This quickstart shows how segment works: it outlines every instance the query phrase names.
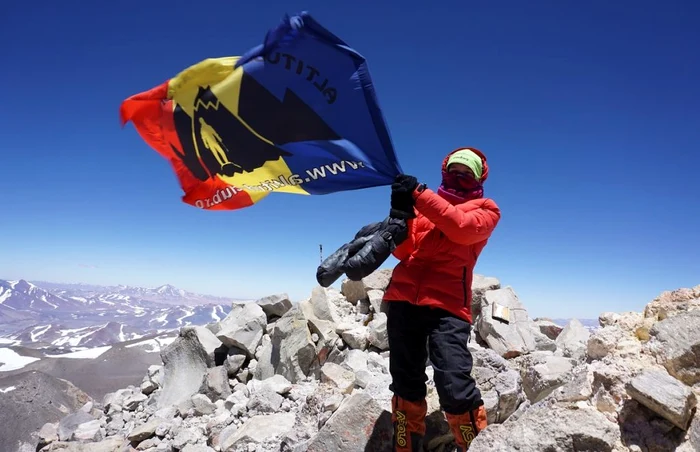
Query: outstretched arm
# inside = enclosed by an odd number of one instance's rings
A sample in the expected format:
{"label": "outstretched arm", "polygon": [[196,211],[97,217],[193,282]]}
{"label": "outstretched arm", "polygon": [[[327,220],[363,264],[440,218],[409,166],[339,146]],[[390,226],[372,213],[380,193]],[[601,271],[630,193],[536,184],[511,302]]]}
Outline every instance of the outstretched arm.
{"label": "outstretched arm", "polygon": [[455,206],[431,190],[427,188],[422,191],[414,191],[415,208],[433,223],[446,235],[448,239],[458,244],[469,245],[488,239],[495,228],[500,219],[500,210],[493,200],[486,198],[479,199]]}

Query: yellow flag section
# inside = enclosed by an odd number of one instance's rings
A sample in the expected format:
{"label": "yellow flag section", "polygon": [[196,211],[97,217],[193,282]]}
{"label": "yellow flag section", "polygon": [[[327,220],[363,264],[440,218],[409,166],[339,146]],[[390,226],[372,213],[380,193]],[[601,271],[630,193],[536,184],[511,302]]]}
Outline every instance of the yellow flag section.
{"label": "yellow flag section", "polygon": [[[169,81],[167,95],[172,101],[173,112],[178,106],[191,118],[192,139],[198,157],[201,161],[203,153],[211,153],[223,167],[227,164],[236,166],[235,162],[228,161],[223,143],[214,129],[200,118],[199,124],[194,123],[195,112],[200,106],[201,100],[196,100],[200,88],[209,88],[220,102],[219,108],[223,107],[260,140],[274,146],[272,142],[252,129],[239,114],[239,97],[243,72],[243,67],[234,68],[239,57],[223,57],[206,59],[184,70]],[[271,190],[249,190],[244,187],[255,187],[265,182],[283,176],[288,178],[293,174],[282,157],[278,159],[265,162],[262,166],[251,171],[237,172],[231,176],[216,174],[218,178],[224,182],[248,193],[253,203],[268,195]],[[282,185],[273,189],[272,191],[309,195],[300,185]],[[203,146],[199,144],[195,132],[199,130]]]}

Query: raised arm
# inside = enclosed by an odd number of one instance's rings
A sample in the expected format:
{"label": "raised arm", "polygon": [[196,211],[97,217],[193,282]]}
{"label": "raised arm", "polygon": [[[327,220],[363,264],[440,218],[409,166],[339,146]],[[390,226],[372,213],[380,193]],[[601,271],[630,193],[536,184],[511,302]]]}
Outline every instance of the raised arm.
{"label": "raised arm", "polygon": [[474,199],[463,204],[453,205],[430,189],[426,189],[413,191],[415,202],[415,208],[427,218],[453,242],[465,245],[474,244],[489,238],[500,219],[500,210],[494,201],[488,198]]}

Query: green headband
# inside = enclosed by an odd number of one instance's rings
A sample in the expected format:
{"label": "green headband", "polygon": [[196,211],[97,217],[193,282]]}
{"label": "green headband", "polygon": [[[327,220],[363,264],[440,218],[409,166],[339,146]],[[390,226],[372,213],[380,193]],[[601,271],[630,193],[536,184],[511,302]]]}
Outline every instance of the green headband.
{"label": "green headband", "polygon": [[481,180],[483,168],[481,158],[474,152],[468,149],[463,149],[456,152],[450,156],[447,162],[447,168],[454,163],[460,163],[469,167],[477,180]]}

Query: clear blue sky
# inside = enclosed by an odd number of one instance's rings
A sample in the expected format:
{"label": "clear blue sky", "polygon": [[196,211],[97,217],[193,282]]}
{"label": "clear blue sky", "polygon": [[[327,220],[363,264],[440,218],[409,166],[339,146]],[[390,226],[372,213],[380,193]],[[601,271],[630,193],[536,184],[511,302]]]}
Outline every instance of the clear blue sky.
{"label": "clear blue sky", "polygon": [[43,2],[9,2],[0,13],[0,81],[2,85],[0,187],[0,277],[151,286],[167,283],[198,292],[250,298],[286,290],[296,300],[311,294],[321,242],[328,254],[347,240],[363,225],[384,218],[389,208],[389,187],[312,197],[274,193],[254,207],[232,212],[204,212],[180,202],[181,191],[168,163],[144,144],[131,125],[120,129],[117,112],[122,99],[163,82],[184,68],[209,56],[238,55],[261,42],[267,29],[277,24],[283,14],[306,10],[366,57],[403,169],[435,189],[443,155],[457,146],[474,145],[488,154],[491,170],[485,193],[500,205],[504,217],[477,265],[477,272],[495,276],[514,288],[534,316],[595,317],[603,310],[639,310],[661,291],[700,284],[700,178],[700,60],[698,56],[700,4],[691,1],[491,2],[405,2],[251,1],[184,1]]}

